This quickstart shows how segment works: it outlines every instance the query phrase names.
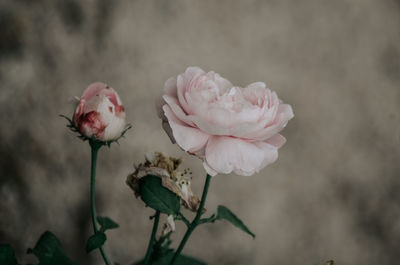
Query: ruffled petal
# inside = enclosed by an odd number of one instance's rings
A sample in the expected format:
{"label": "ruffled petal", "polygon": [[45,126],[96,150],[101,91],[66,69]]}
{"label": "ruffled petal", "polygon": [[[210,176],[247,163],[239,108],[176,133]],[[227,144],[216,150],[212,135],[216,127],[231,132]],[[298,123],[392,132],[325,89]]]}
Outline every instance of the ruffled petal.
{"label": "ruffled petal", "polygon": [[189,126],[178,119],[171,109],[170,105],[164,105],[163,107],[164,113],[167,119],[172,130],[173,137],[178,145],[184,150],[188,152],[195,153],[204,148],[209,138],[209,135],[203,132],[196,128]]}
{"label": "ruffled petal", "polygon": [[286,140],[286,138],[280,134],[275,134],[275,135],[267,139],[265,142],[274,146],[279,149],[279,148],[285,144]]}
{"label": "ruffled petal", "polygon": [[287,125],[288,121],[294,117],[293,111],[291,105],[287,104],[280,104],[275,118],[272,124],[267,125],[266,127],[255,134],[253,134],[251,138],[257,140],[261,140],[263,141],[268,139],[278,133]]}
{"label": "ruffled petal", "polygon": [[193,127],[195,127],[195,125],[191,119],[182,109],[177,99],[168,95],[164,95],[163,98],[164,101],[169,105],[171,109],[177,117],[179,119],[185,123]]}
{"label": "ruffled petal", "polygon": [[205,170],[212,173],[212,170],[219,173],[226,174],[233,172],[239,175],[249,176],[261,170],[266,165],[273,162],[277,159],[277,149],[273,146],[264,142],[251,142],[238,138],[222,136],[212,136],[208,141],[205,154]]}

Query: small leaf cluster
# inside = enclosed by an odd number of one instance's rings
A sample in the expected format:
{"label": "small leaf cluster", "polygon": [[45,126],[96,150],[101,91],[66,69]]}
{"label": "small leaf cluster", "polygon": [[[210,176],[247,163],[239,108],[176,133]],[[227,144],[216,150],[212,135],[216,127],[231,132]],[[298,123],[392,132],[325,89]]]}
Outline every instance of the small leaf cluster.
{"label": "small leaf cluster", "polygon": [[[180,200],[178,196],[163,186],[159,177],[151,175],[148,175],[140,179],[140,194],[141,198],[145,203],[148,206],[162,213],[169,215],[175,215],[175,219],[184,221],[188,225],[187,220],[184,216],[180,211]],[[225,220],[252,236],[254,238],[255,236],[234,213],[225,206],[219,205],[217,209],[217,213],[212,215],[208,218],[204,218],[200,219],[200,224],[207,223],[212,223],[218,220]]]}
{"label": "small leaf cluster", "polygon": [[[70,259],[65,253],[58,238],[52,233],[48,231],[43,233],[33,249],[30,247],[26,253],[35,255],[39,263],[36,265],[79,265]],[[19,265],[15,256],[13,248],[8,244],[6,245],[0,245],[0,265]]]}
{"label": "small leaf cluster", "polygon": [[99,248],[103,246],[107,239],[105,232],[106,230],[118,228],[119,226],[116,222],[111,219],[111,218],[107,217],[97,216],[97,221],[100,225],[100,230],[96,232],[91,236],[89,238],[86,245],[86,252],[88,253],[95,249]]}
{"label": "small leaf cluster", "polygon": [[[139,184],[140,197],[147,206],[167,215],[173,215],[175,220],[181,220],[189,227],[207,223],[213,223],[217,220],[225,220],[252,236],[254,238],[255,234],[251,232],[245,224],[230,210],[226,207],[221,205],[217,207],[217,213],[205,218],[201,218],[198,223],[191,223],[183,214],[180,209],[180,198],[174,193],[163,186],[160,178],[153,175],[146,175],[140,179]],[[174,254],[173,249],[169,248],[171,241],[170,237],[171,232],[165,236],[161,236],[159,240],[157,240],[153,247],[150,263],[154,265],[168,264]],[[180,255],[174,264],[204,264],[204,263],[193,258],[182,255]],[[142,264],[143,260],[134,264],[138,265]]]}
{"label": "small leaf cluster", "polygon": [[[165,265],[169,263],[172,258],[174,254],[174,250],[169,245],[173,242],[170,238],[171,232],[166,235],[160,237],[153,246],[153,250],[149,264],[156,265]],[[204,262],[189,256],[185,255],[180,255],[176,260],[175,265],[206,265]],[[143,265],[145,260],[141,260],[141,261],[134,263],[134,265]]]}

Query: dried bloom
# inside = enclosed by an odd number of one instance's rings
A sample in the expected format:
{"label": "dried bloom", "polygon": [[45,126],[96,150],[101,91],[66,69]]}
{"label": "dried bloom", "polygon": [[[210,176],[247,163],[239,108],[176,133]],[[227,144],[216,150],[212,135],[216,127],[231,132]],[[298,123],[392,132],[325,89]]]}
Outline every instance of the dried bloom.
{"label": "dried bloom", "polygon": [[163,186],[176,194],[181,200],[182,205],[192,211],[196,212],[200,204],[200,199],[192,193],[190,179],[186,176],[185,172],[181,172],[177,170],[183,159],[181,159],[170,157],[161,152],[157,152],[146,156],[146,161],[135,167],[135,171],[127,177],[126,183],[135,192],[136,197],[140,196],[139,181],[141,178],[147,175],[153,175],[160,178]]}
{"label": "dried bloom", "polygon": [[169,233],[175,231],[175,226],[174,217],[173,215],[169,215],[167,218],[166,222],[163,225],[161,234],[162,236],[166,236]]}
{"label": "dried bloom", "polygon": [[111,87],[103,83],[97,82],[88,86],[83,93],[77,105],[72,119],[74,127],[83,135],[88,138],[94,138],[101,141],[110,141],[115,140],[120,137],[124,130],[126,125],[125,120],[125,111],[121,101],[116,91]]}
{"label": "dried bloom", "polygon": [[276,93],[267,88],[265,84],[261,82],[253,83],[244,88],[233,86],[230,82],[214,72],[205,72],[197,67],[189,67],[185,72],[166,81],[164,88],[164,94],[159,104],[159,114],[163,121],[163,127],[173,142],[177,143],[182,149],[203,159],[203,165],[208,174],[213,176],[219,173],[227,174],[233,172],[239,175],[249,176],[277,160],[278,150],[287,140],[279,133],[294,115],[290,105],[282,103]]}

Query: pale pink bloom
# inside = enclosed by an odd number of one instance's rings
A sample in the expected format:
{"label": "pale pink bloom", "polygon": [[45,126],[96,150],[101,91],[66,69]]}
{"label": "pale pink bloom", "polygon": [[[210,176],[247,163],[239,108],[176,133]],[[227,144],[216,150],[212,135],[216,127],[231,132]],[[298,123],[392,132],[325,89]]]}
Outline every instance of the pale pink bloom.
{"label": "pale pink bloom", "polygon": [[111,141],[120,137],[125,127],[125,111],[121,101],[116,91],[104,83],[97,82],[88,86],[83,93],[75,110],[73,117],[74,126],[78,129],[80,133],[89,138],[93,137],[102,141]]}
{"label": "pale pink bloom", "polygon": [[208,174],[213,176],[219,173],[227,174],[233,172],[239,175],[251,175],[277,160],[278,150],[287,140],[279,133],[294,116],[291,106],[287,104],[283,104],[276,93],[267,88],[264,82],[253,83],[244,88],[233,86],[229,81],[212,71],[207,73],[198,67],[189,67],[185,72],[166,81],[164,88],[164,94],[159,104],[160,115],[163,120],[163,126],[173,142],[177,143],[182,149],[203,159],[203,165]]}

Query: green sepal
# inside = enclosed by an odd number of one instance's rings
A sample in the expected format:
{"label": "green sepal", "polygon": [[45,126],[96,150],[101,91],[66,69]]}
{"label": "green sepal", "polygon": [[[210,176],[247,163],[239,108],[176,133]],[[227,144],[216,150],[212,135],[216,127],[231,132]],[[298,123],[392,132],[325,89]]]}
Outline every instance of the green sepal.
{"label": "green sepal", "polygon": [[14,250],[11,245],[7,244],[0,244],[0,264],[3,265],[18,265],[18,263],[15,256]]}
{"label": "green sepal", "polygon": [[174,193],[163,186],[159,177],[152,175],[146,175],[140,179],[139,185],[140,189],[140,194],[141,198],[145,203],[148,206],[163,213],[170,215],[173,214],[175,215],[179,213],[180,207],[180,200],[178,196]]}
{"label": "green sepal", "polygon": [[110,218],[108,217],[98,216],[97,218],[97,222],[100,224],[101,228],[100,227],[100,232],[105,232],[106,230],[119,228],[119,224],[114,221]]}
{"label": "green sepal", "polygon": [[78,265],[68,258],[65,254],[60,242],[54,234],[48,231],[47,232],[43,233],[33,249],[29,248],[27,252],[28,254],[32,253],[37,257],[39,261],[39,265]]}
{"label": "green sepal", "polygon": [[100,248],[104,244],[107,239],[105,233],[101,232],[96,232],[95,234],[90,237],[89,238],[86,245],[86,252],[88,253],[95,249]]}
{"label": "green sepal", "polygon": [[228,221],[232,224],[250,235],[254,238],[255,238],[255,234],[251,232],[237,216],[230,211],[227,207],[220,205],[219,204],[217,211],[217,213],[216,220],[220,220],[223,219]]}

